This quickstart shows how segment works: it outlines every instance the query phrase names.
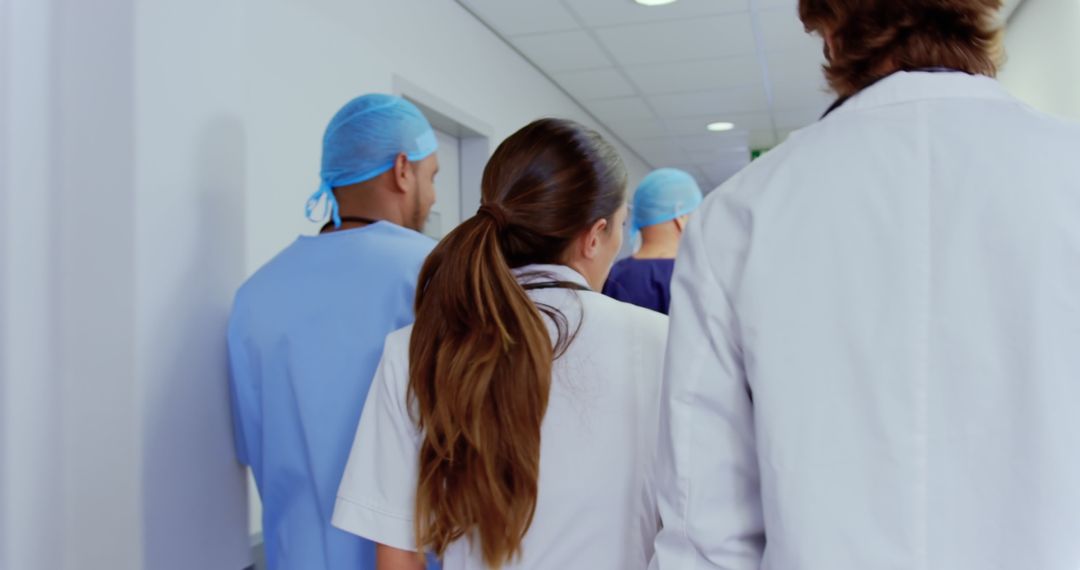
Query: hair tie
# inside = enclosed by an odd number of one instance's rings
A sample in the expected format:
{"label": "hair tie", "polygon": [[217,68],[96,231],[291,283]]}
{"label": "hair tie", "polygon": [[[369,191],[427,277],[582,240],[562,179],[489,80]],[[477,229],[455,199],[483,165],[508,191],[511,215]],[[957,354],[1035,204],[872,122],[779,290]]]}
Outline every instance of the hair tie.
{"label": "hair tie", "polygon": [[480,207],[477,213],[478,216],[485,216],[491,219],[495,224],[497,229],[500,233],[505,231],[509,225],[509,220],[506,211],[500,206],[496,204],[485,204]]}

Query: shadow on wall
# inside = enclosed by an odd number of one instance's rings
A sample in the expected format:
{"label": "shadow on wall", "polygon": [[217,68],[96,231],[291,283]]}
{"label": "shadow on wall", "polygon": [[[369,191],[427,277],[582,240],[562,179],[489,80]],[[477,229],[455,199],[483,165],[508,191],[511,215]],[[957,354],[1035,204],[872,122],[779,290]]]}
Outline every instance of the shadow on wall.
{"label": "shadow on wall", "polygon": [[[244,276],[244,228],[246,135],[242,121],[234,117],[222,116],[209,120],[199,138],[191,192],[198,194],[175,212],[195,229],[186,245],[168,245],[166,249],[183,254],[169,261],[183,278],[167,280],[168,309],[155,306],[141,329],[153,336],[138,340],[144,348],[137,357],[149,359],[138,368],[140,386],[145,386],[143,472],[145,567],[162,570],[174,568],[220,568],[223,558],[220,547],[232,552],[249,549],[245,471],[235,462],[230,415],[225,332],[233,295]],[[228,537],[221,537],[221,529],[229,529]]]}

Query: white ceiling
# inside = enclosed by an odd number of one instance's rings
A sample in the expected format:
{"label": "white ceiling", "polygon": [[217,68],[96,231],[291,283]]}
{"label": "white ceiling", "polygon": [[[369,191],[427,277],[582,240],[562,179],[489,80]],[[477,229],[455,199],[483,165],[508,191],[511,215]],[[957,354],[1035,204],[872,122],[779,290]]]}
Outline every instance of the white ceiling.
{"label": "white ceiling", "polygon": [[[769,148],[781,142],[789,132],[814,122],[831,102],[821,71],[823,60],[821,41],[805,33],[796,13],[797,0],[680,0],[666,6],[644,7],[631,0],[457,0],[560,85],[653,167],[675,166],[691,172],[706,189],[717,186],[748,163],[750,149]],[[710,133],[704,127],[715,120],[735,123],[736,129],[726,133]],[[1021,0],[1006,0],[1008,15]]]}

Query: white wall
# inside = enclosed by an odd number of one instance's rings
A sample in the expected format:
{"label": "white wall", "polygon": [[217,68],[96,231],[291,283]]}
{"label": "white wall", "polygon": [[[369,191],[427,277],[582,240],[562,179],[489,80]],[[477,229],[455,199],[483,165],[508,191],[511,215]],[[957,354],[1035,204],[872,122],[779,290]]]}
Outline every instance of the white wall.
{"label": "white wall", "polygon": [[239,0],[200,0],[169,4],[120,0],[6,0],[0,7],[2,134],[0,160],[2,335],[2,495],[3,540],[0,568],[18,570],[240,569],[248,563],[243,471],[232,458],[223,349],[224,318],[232,293],[243,276],[243,149],[242,84],[236,75],[242,49],[231,45],[242,22]]}
{"label": "white wall", "polygon": [[[137,460],[138,424],[131,346],[132,328],[133,261],[131,257],[131,69],[123,60],[130,51],[130,3],[110,0],[88,5],[72,1],[8,0],[4,5],[4,129],[3,160],[5,300],[3,325],[4,461],[7,471],[3,493],[6,542],[0,561],[9,568],[101,568],[134,569],[140,567]],[[116,536],[130,536],[128,545],[116,547]]]}
{"label": "white wall", "polygon": [[[141,428],[133,346],[135,307],[131,300],[136,295],[134,247],[134,115],[134,70],[130,62],[133,45],[132,25],[134,12],[131,0],[107,0],[91,5],[80,0],[55,0],[52,27],[51,151],[48,160],[50,189],[48,218],[53,244],[46,256],[52,260],[51,284],[54,329],[49,347],[60,398],[41,413],[52,415],[60,426],[63,484],[58,491],[63,507],[64,567],[138,569],[141,561],[139,450]],[[116,536],[131,537],[129,546],[115,547]]]}
{"label": "white wall", "polygon": [[134,217],[136,283],[135,314],[135,371],[140,390],[142,515],[145,568],[159,570],[215,569],[240,570],[249,560],[245,474],[234,459],[227,385],[224,331],[233,293],[244,277],[244,203],[247,150],[246,92],[244,61],[246,0],[186,0],[139,3],[135,22],[135,210]]}
{"label": "white wall", "polygon": [[1000,75],[1002,83],[1014,94],[1036,108],[1049,113],[1080,120],[1080,0],[1025,0],[1013,15],[1007,28],[1006,45],[1008,60]]}
{"label": "white wall", "polygon": [[0,465],[4,472],[0,479],[0,570],[61,568],[61,553],[51,547],[63,536],[64,519],[58,513],[64,486],[58,422],[58,408],[60,389],[54,378],[52,342],[54,328],[50,286],[52,235],[49,223],[51,197],[47,191],[50,180],[50,78],[52,9],[48,3],[31,0],[4,0],[0,5],[0,124],[4,127],[0,134],[0,406]]}

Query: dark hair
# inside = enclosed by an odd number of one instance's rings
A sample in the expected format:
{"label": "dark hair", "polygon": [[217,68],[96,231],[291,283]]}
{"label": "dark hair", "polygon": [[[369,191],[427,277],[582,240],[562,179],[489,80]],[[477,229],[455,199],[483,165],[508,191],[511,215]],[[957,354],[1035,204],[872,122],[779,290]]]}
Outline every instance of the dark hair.
{"label": "dark hair", "polygon": [[597,133],[569,120],[543,119],[531,123],[505,140],[490,159],[482,176],[482,210],[446,236],[429,257],[421,271],[415,308],[416,320],[410,343],[409,402],[422,433],[415,512],[417,545],[442,555],[450,544],[463,536],[479,539],[486,564],[495,568],[515,558],[535,513],[538,488],[541,426],[548,402],[552,365],[558,349],[568,343],[564,326],[558,326],[559,338],[554,347],[539,308],[530,299],[510,269],[530,264],[560,264],[573,241],[602,218],[610,221],[626,200],[626,173],[617,152]]}
{"label": "dark hair", "polygon": [[799,0],[799,14],[808,31],[831,36],[833,46],[825,72],[830,85],[840,96],[850,96],[894,70],[911,71],[924,68],[945,67],[973,74],[995,76],[1002,56],[1001,30],[996,18],[1002,0]]}

